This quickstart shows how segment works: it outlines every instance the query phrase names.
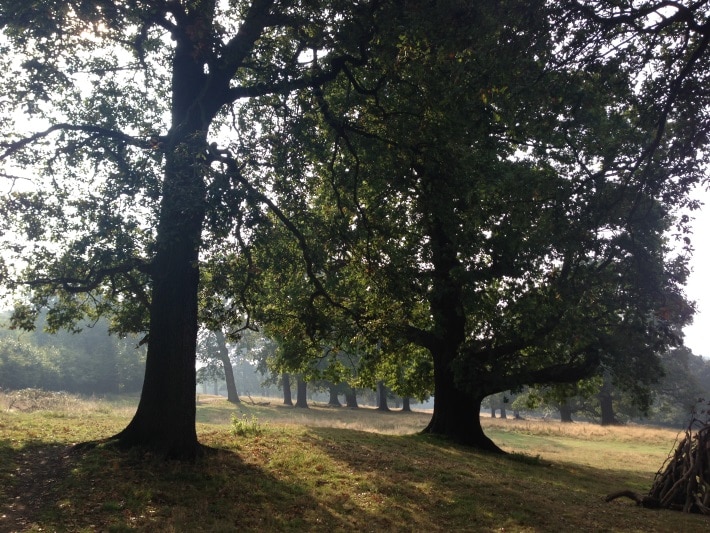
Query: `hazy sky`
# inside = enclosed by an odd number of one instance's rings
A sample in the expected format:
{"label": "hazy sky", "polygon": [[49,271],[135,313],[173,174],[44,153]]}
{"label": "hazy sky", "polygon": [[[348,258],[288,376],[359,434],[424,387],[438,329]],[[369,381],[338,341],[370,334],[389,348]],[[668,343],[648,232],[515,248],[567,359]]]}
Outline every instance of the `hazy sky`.
{"label": "hazy sky", "polygon": [[703,199],[704,206],[693,214],[694,218],[692,242],[695,249],[691,263],[692,272],[686,287],[686,292],[689,299],[696,302],[697,312],[694,318],[693,324],[684,330],[685,336],[684,342],[695,354],[710,358],[710,282],[707,277],[710,272],[710,192],[706,191],[697,196]]}

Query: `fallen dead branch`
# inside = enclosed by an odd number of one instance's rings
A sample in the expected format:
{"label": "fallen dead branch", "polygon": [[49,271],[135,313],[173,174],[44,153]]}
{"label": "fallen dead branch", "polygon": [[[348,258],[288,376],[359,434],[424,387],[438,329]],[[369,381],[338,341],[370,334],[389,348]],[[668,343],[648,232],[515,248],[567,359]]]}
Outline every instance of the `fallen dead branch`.
{"label": "fallen dead branch", "polygon": [[270,405],[270,402],[255,402],[252,398],[248,392],[247,391],[246,395],[249,399],[249,401],[251,405],[260,406],[266,406]]}

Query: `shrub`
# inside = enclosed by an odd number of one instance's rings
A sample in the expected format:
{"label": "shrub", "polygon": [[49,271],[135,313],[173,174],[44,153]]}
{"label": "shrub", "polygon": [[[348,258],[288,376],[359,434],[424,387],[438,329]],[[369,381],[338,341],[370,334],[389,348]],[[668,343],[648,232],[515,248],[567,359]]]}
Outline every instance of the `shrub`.
{"label": "shrub", "polygon": [[234,436],[254,436],[259,435],[263,432],[263,428],[259,423],[257,418],[253,414],[250,418],[244,413],[240,418],[236,414],[232,414],[231,419],[231,431]]}

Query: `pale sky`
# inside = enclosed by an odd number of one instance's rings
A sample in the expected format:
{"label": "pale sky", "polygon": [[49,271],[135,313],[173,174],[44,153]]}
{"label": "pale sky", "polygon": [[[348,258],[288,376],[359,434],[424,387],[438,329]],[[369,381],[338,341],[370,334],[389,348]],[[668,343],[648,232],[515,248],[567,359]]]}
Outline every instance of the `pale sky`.
{"label": "pale sky", "polygon": [[691,264],[692,272],[686,286],[687,298],[696,302],[697,311],[692,324],[684,329],[685,338],[683,343],[696,354],[710,359],[710,281],[707,276],[710,271],[710,192],[706,191],[698,194],[698,198],[703,198],[704,206],[693,214],[694,219],[692,241],[694,252]]}

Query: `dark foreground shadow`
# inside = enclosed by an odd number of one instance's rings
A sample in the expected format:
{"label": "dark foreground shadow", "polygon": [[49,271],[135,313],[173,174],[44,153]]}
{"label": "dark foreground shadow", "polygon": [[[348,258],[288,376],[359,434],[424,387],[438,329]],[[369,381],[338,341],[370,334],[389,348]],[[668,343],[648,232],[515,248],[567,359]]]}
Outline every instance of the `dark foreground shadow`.
{"label": "dark foreground shadow", "polygon": [[[3,500],[0,515],[0,532],[36,530],[51,531],[299,531],[350,531],[355,525],[349,513],[321,501],[320,492],[324,487],[319,483],[310,486],[291,476],[274,475],[258,465],[268,463],[270,442],[246,448],[240,452],[217,450],[192,464],[166,461],[138,452],[122,452],[114,447],[98,445],[76,449],[39,441],[31,442],[18,451],[7,442],[0,442],[0,454],[9,461],[0,468],[0,495]],[[358,514],[357,523],[366,524],[374,519],[366,512]],[[253,465],[241,458],[242,453],[258,455],[247,459],[257,462]]]}

